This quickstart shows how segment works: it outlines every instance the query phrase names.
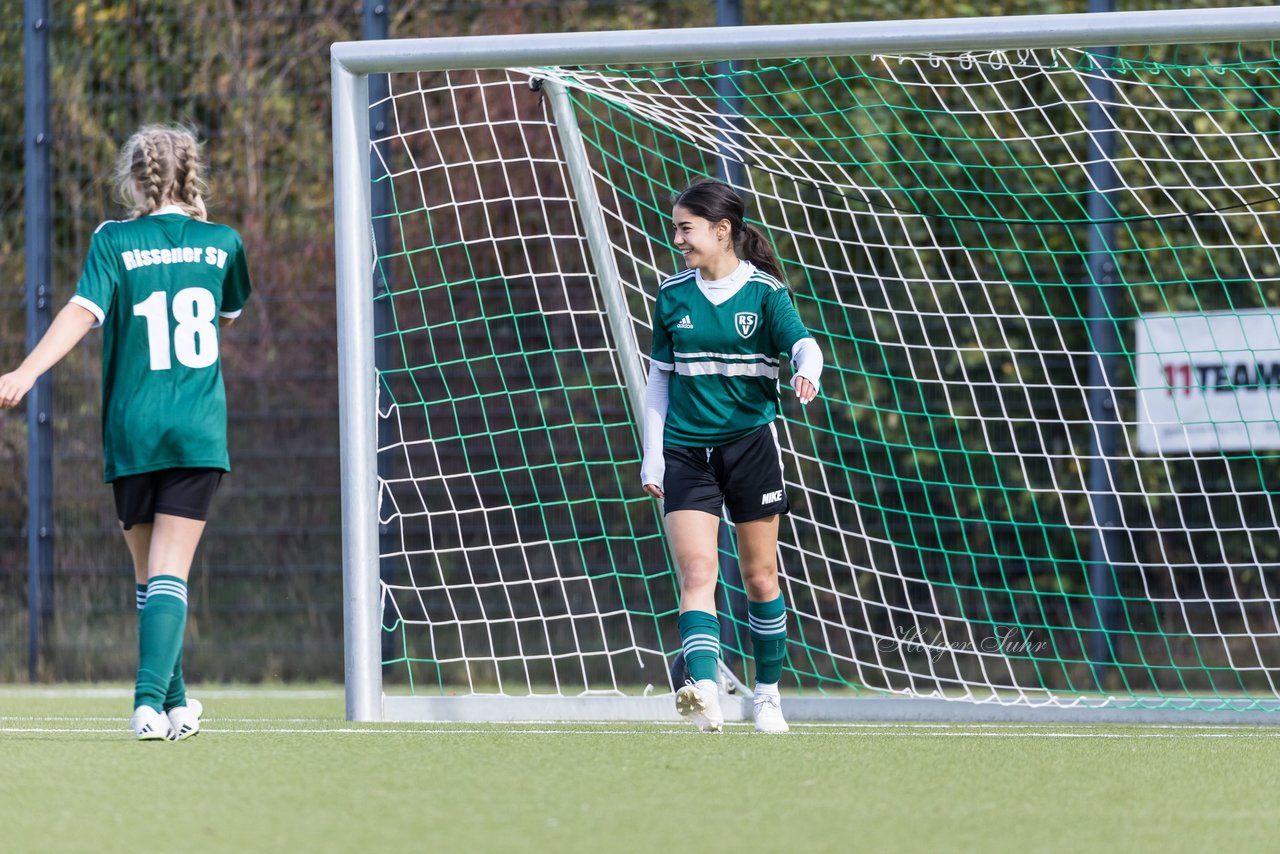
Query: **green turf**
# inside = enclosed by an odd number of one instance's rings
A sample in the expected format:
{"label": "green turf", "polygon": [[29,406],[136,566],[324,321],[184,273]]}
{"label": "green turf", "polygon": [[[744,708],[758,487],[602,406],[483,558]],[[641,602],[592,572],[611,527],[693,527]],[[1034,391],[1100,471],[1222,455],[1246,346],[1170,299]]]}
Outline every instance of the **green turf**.
{"label": "green turf", "polygon": [[465,726],[346,723],[338,691],[205,690],[205,733],[181,744],[135,742],[125,728],[129,698],[120,690],[103,695],[0,687],[0,851],[657,851],[1088,851],[1270,850],[1279,827],[1269,795],[1280,783],[1280,729],[998,725],[800,726],[786,737],[759,737],[739,725],[717,738],[666,725]]}

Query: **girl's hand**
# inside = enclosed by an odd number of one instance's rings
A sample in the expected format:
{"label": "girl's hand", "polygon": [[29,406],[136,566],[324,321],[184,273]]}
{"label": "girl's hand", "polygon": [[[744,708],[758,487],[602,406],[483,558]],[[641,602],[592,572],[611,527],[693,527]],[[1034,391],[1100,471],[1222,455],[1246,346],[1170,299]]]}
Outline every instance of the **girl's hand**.
{"label": "girl's hand", "polygon": [[20,371],[15,371],[0,376],[0,408],[11,408],[16,407],[34,384],[34,378],[29,378]]}
{"label": "girl's hand", "polygon": [[663,490],[658,486],[654,484],[644,484],[644,489],[647,494],[654,498],[663,498],[664,496]]}
{"label": "girl's hand", "polygon": [[810,380],[802,376],[795,376],[793,382],[793,386],[799,400],[802,405],[806,405],[814,399],[817,395],[817,390]]}

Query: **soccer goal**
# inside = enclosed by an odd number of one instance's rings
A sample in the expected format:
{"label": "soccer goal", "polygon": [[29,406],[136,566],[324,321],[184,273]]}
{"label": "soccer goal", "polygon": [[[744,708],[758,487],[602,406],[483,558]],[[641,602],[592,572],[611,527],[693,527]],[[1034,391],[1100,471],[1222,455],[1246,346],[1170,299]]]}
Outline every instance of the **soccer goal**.
{"label": "soccer goal", "polygon": [[[674,717],[668,666],[678,648],[676,575],[662,533],[661,508],[640,491],[638,418],[657,282],[681,268],[668,234],[672,194],[703,175],[728,177],[777,246],[798,310],[827,356],[822,397],[803,410],[787,402],[779,426],[793,511],[783,519],[778,561],[791,625],[782,692],[791,720],[844,718],[1273,721],[1280,710],[1280,426],[1280,8],[1208,10],[339,43],[332,46],[348,711],[353,719],[552,720]],[[727,691],[747,683],[750,656],[745,603],[725,522],[720,613]]]}

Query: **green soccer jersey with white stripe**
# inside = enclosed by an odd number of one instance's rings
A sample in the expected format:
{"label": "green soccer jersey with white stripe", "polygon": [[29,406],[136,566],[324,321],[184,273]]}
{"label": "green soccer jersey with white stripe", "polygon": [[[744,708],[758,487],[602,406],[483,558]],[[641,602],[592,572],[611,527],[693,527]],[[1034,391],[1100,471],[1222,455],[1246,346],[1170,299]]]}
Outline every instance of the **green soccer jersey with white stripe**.
{"label": "green soccer jersey with white stripe", "polygon": [[95,231],[73,301],[93,313],[104,331],[102,363],[102,410],[105,480],[110,481],[126,476],[177,467],[228,469],[226,400],[221,371],[219,317],[238,317],[251,289],[241,237],[231,227],[192,219],[171,207],[160,213],[128,221],[107,221]]}
{"label": "green soccer jersey with white stripe", "polygon": [[782,353],[789,357],[795,344],[810,335],[798,315],[786,285],[743,260],[737,271],[722,283],[705,283],[695,270],[687,270],[665,280],[660,287],[654,312],[651,358],[660,368],[672,371],[663,445],[675,447],[715,447],[730,443],[775,420],[779,405],[778,382]]}

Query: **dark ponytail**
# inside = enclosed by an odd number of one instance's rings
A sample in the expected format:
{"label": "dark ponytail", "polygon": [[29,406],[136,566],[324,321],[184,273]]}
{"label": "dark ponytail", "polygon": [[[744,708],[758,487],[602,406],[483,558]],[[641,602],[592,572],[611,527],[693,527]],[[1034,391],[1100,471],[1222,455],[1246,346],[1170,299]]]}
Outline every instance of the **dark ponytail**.
{"label": "dark ponytail", "polygon": [[724,220],[730,221],[732,240],[736,251],[762,271],[784,283],[783,271],[769,240],[761,229],[745,222],[745,205],[742,199],[732,187],[722,182],[710,179],[702,179],[693,183],[676,198],[673,206],[681,206],[697,216],[714,223]]}
{"label": "dark ponytail", "polygon": [[756,226],[744,222],[741,243],[741,250],[745,258],[750,261],[758,268],[782,282],[785,283],[783,272],[769,240],[762,230]]}

